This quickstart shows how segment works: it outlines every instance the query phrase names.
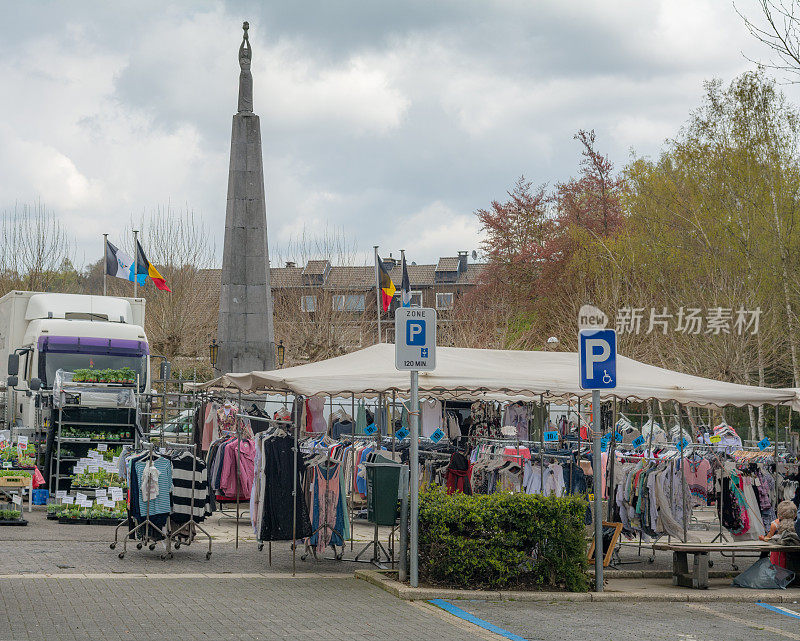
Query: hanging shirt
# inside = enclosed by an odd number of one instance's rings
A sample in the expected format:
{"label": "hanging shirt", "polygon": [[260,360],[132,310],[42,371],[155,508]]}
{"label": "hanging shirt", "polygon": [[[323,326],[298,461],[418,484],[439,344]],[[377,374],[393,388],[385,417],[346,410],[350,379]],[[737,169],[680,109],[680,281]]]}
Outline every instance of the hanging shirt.
{"label": "hanging shirt", "polygon": [[442,425],[442,406],[441,402],[435,399],[428,399],[420,403],[421,409],[422,424],[421,431],[422,436],[429,437]]}

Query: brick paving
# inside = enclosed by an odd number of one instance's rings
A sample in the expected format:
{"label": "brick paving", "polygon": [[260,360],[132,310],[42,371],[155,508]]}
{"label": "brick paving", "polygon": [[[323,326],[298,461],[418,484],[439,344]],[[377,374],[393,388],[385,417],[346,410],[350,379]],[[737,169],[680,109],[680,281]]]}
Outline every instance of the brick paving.
{"label": "brick paving", "polygon": [[176,551],[173,559],[161,560],[162,544],[153,551],[130,548],[124,560],[109,548],[113,527],[59,525],[45,520],[43,512],[33,511],[28,528],[0,528],[0,641],[94,639],[98,640],[196,638],[232,639],[287,639],[318,638],[353,641],[360,639],[487,639],[491,636],[433,608],[408,603],[353,577],[353,571],[364,564],[326,560],[297,560],[297,578],[291,577],[292,555],[288,542],[273,543],[273,565],[269,566],[267,547],[259,553],[255,541],[242,539],[238,551],[229,539],[230,523],[209,524],[215,535],[211,560],[205,558],[206,547],[200,542]]}

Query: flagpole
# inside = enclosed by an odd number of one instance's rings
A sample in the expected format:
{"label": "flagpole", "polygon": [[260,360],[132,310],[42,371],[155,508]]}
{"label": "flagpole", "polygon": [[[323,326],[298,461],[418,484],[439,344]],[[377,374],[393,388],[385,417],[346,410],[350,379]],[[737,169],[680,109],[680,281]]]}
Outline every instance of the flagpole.
{"label": "flagpole", "polygon": [[378,247],[377,244],[374,248],[375,276],[376,280],[376,302],[378,337],[378,343],[382,343],[381,322],[381,318],[382,306],[380,284],[380,277],[378,261]]}
{"label": "flagpole", "polygon": [[138,230],[133,230],[134,240],[134,298],[138,297],[137,296],[138,270]]}
{"label": "flagpole", "polygon": [[104,246],[103,255],[103,295],[106,296],[107,294],[107,266],[108,244],[108,234],[104,232],[103,237]]}

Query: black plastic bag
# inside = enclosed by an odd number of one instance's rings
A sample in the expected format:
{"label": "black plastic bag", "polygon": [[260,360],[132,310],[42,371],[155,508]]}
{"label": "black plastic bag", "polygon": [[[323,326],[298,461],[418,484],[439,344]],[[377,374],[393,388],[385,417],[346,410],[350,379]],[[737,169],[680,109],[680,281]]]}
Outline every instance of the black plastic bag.
{"label": "black plastic bag", "polygon": [[795,574],[787,569],[773,565],[767,556],[755,562],[751,567],[744,571],[733,579],[733,585],[739,587],[759,589],[784,589],[794,581]]}

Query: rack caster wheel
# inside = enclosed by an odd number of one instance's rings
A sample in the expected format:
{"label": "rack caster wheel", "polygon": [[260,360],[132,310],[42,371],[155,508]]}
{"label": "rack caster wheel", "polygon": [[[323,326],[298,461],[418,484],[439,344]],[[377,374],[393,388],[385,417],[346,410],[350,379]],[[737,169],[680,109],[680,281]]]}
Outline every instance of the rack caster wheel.
{"label": "rack caster wheel", "polygon": [[154,550],[156,546],[155,543],[153,543],[148,546],[149,550],[153,551]]}
{"label": "rack caster wheel", "polygon": [[258,551],[262,551],[264,546],[263,543],[258,545]]}
{"label": "rack caster wheel", "polygon": [[300,557],[302,561],[305,561],[307,558],[308,554],[304,554]]}
{"label": "rack caster wheel", "polygon": [[734,571],[739,571],[739,566],[735,564],[732,567]]}
{"label": "rack caster wheel", "polygon": [[336,554],[335,557],[337,561],[341,561],[343,557],[343,554],[339,553],[341,554]]}
{"label": "rack caster wheel", "polygon": [[709,558],[708,564],[709,568],[713,567],[714,563],[712,559],[711,561]]}
{"label": "rack caster wheel", "polygon": [[654,558],[648,558],[648,562],[649,564],[653,564],[655,560]]}
{"label": "rack caster wheel", "polygon": [[111,548],[109,549],[113,549],[112,550],[116,548],[116,543],[114,542],[115,543],[111,543],[109,547]]}
{"label": "rack caster wheel", "polygon": [[181,543],[178,541],[176,541],[174,546],[176,550],[181,548]]}
{"label": "rack caster wheel", "polygon": [[122,552],[118,554],[118,558],[121,559],[123,559],[126,553]]}
{"label": "rack caster wheel", "polygon": [[143,546],[142,547],[142,543],[137,543],[136,546],[137,550],[141,550]]}
{"label": "rack caster wheel", "polygon": [[206,555],[206,560],[210,560],[211,556],[211,552],[207,552]]}

